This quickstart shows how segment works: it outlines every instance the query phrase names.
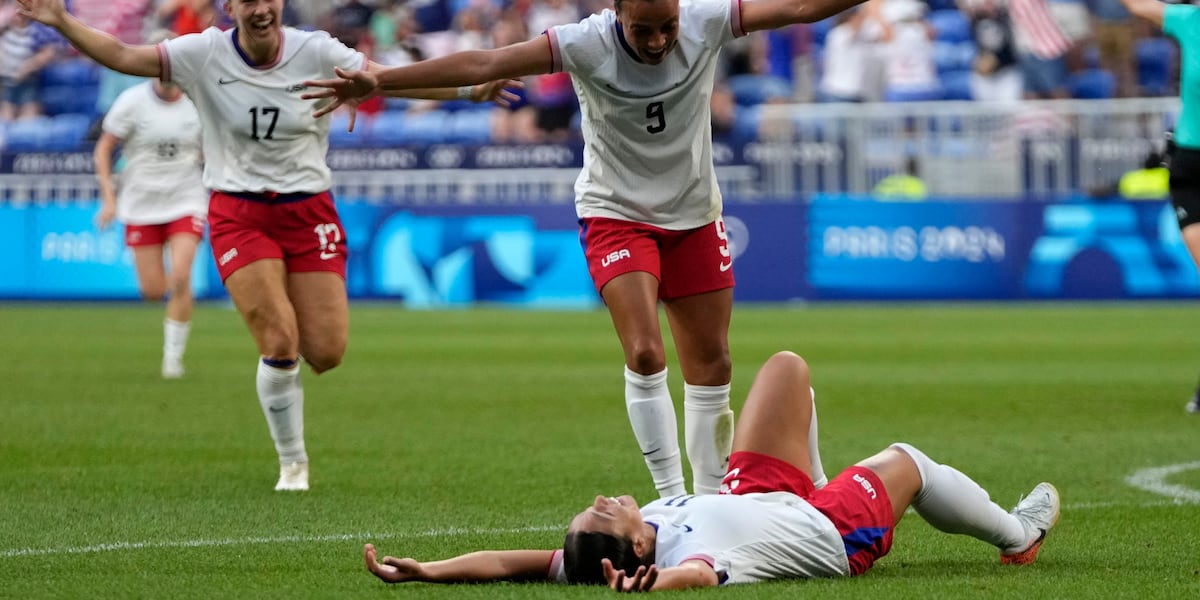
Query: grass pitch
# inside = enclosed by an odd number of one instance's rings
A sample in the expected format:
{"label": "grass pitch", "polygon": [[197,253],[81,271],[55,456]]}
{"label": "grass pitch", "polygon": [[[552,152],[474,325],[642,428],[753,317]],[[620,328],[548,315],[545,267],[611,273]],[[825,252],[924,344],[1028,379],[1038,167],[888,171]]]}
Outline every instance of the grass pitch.
{"label": "grass pitch", "polygon": [[[413,312],[391,304],[353,304],[351,341],[344,365],[324,376],[304,375],[312,492],[275,494],[276,459],[254,391],[255,349],[236,312],[217,304],[197,309],[183,381],[160,380],[161,310],[158,306],[0,304],[0,597],[9,598],[575,598],[607,595],[607,590],[549,585],[385,586],[363,570],[361,544],[373,541],[383,553],[434,559],[479,548],[556,547],[569,517],[598,493],[628,492],[645,501],[655,495],[624,415],[620,350],[606,313],[497,310]],[[995,550],[969,538],[941,535],[911,513],[897,528],[895,548],[866,575],[857,579],[784,582],[693,592],[695,596],[733,598],[1200,598],[1200,419],[1181,410],[1200,375],[1200,312],[1194,304],[1103,304],[736,306],[731,334],[736,411],[761,361],[778,349],[796,350],[813,365],[825,466],[832,473],[894,441],[908,441],[975,477],[1006,507],[1042,479],[1056,483],[1065,502],[1062,519],[1031,568],[1000,567]],[[682,382],[672,361],[671,384],[680,403]]]}

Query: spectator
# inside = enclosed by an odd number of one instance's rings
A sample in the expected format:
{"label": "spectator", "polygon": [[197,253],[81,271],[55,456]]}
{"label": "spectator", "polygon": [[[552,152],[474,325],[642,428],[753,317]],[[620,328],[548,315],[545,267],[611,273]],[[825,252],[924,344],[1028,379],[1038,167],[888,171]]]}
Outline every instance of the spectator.
{"label": "spectator", "polygon": [[177,36],[189,33],[196,33],[200,32],[216,23],[219,9],[212,0],[164,0],[156,7],[155,16],[163,26]]}
{"label": "spectator", "polygon": [[[534,108],[536,116],[535,124],[543,141],[559,143],[568,141],[572,133],[572,122],[578,111],[578,104],[570,74],[562,71],[528,78],[528,101]],[[530,36],[539,36],[552,27],[577,22],[582,15],[572,0],[534,0],[526,16],[526,28]]]}
{"label": "spectator", "polygon": [[1070,94],[1066,85],[1068,73],[1066,57],[1072,48],[1072,39],[1061,30],[1052,16],[1046,0],[1010,0],[1009,10],[1024,82],[1024,98],[1029,99],[1068,98]]}
{"label": "spectator", "polygon": [[[518,92],[520,99],[507,106],[498,105],[492,108],[491,131],[492,140],[497,143],[511,143],[524,144],[535,143],[541,139],[541,133],[536,125],[537,111],[528,101],[525,91],[521,88]],[[529,39],[524,18],[514,10],[505,10],[490,31],[490,45],[494,48],[498,48]]]}
{"label": "spectator", "polygon": [[1087,68],[1083,53],[1092,37],[1091,24],[1091,17],[1086,0],[1047,0],[1048,8],[1055,22],[1063,33],[1071,40],[1071,48],[1067,56],[1068,69],[1073,72]]}
{"label": "spectator", "polygon": [[837,23],[826,35],[821,78],[817,95],[818,102],[861,102],[869,99],[866,78],[871,55],[874,51],[874,44],[882,34],[881,24],[877,21],[879,1],[838,14]]}
{"label": "spectator", "polygon": [[885,68],[884,99],[891,102],[940,100],[943,95],[933,55],[933,42],[936,32],[925,18],[927,5],[917,0],[886,0],[881,13],[885,24],[882,49],[885,53]]}
{"label": "spectator", "polygon": [[1010,19],[1002,0],[959,0],[960,10],[970,18],[975,49],[970,80],[970,88],[973,100],[1015,102],[1022,98],[1023,82],[1017,55]]}
{"label": "spectator", "polygon": [[919,176],[919,166],[916,158],[911,156],[906,159],[903,171],[889,175],[878,182],[873,190],[872,194],[876,199],[886,201],[924,201],[928,196],[926,184]]}
{"label": "spectator", "polygon": [[329,33],[347,46],[361,51],[370,56],[360,44],[371,44],[370,25],[375,8],[356,0],[339,0],[329,14]]}
{"label": "spectator", "polygon": [[[151,0],[67,0],[67,10],[85,24],[115,37],[126,45],[140,45],[145,38],[144,31],[145,22],[152,12]],[[100,78],[99,89],[96,104],[96,113],[106,113],[118,95],[126,89],[143,81],[144,78],[131,76],[108,69],[102,69]]]}
{"label": "spectator", "polygon": [[1100,66],[1113,74],[1117,82],[1116,97],[1132,97],[1138,94],[1135,66],[1134,43],[1138,36],[1133,34],[1135,22],[1128,10],[1124,7],[1120,0],[1090,0],[1093,23],[1094,38],[1099,57]]}
{"label": "spectator", "polygon": [[3,90],[0,100],[0,121],[34,118],[42,114],[40,71],[57,57],[59,36],[52,30],[16,12],[5,24],[0,25],[0,86]]}

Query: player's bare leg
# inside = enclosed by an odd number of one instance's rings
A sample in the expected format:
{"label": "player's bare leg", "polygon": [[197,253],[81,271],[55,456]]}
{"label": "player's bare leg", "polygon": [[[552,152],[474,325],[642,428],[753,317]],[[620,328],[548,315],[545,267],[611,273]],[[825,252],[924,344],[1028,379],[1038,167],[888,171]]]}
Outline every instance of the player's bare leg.
{"label": "player's bare leg", "polygon": [[184,374],[183,360],[190,331],[190,322],[194,307],[194,300],[191,284],[191,271],[199,241],[198,237],[189,233],[178,233],[168,239],[167,250],[171,267],[166,277],[167,298],[166,317],[164,321],[164,338],[162,374],[166,378],[178,378]]}
{"label": "player's bare leg", "polygon": [[666,362],[658,311],[658,280],[651,273],[636,271],[618,276],[607,283],[601,291],[623,349],[625,358],[625,396],[628,415],[637,441],[659,494],[664,497],[686,493],[679,449],[677,421],[668,386]]}
{"label": "player's bare leg", "polygon": [[717,493],[727,468],[734,429],[734,417],[730,407],[730,385],[732,368],[727,338],[733,303],[733,288],[719,290],[665,301],[664,305],[676,346],[685,383],[685,448],[693,473],[693,489],[696,494]]}
{"label": "player's bare leg", "polygon": [[261,356],[256,377],[256,386],[258,397],[280,460],[280,478],[275,490],[308,490],[307,471],[308,460],[303,439],[303,390],[300,382],[299,359],[299,331],[295,312],[287,293],[287,279],[284,263],[277,259],[263,259],[248,264],[226,278],[225,284],[235,304],[255,339]]}

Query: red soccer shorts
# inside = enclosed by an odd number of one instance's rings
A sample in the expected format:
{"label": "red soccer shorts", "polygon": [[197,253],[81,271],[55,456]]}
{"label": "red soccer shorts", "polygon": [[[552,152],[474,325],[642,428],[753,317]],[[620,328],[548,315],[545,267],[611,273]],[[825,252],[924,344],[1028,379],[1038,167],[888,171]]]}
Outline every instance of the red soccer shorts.
{"label": "red soccer shorts", "polygon": [[333,272],[345,278],[348,251],[341,222],[329,191],[313,195],[302,194],[237,193],[212,192],[209,206],[210,240],[222,282],[232,273],[251,262],[264,259],[279,259],[284,261],[288,272]]}
{"label": "red soccer shorts", "polygon": [[188,216],[163,224],[133,225],[125,225],[125,242],[128,247],[163,245],[173,234],[190,234],[202,239],[206,222],[204,217],[198,216]]}
{"label": "red soccer shorts", "polygon": [[591,276],[598,291],[617,276],[636,271],[648,272],[659,280],[659,298],[666,300],[733,287],[732,259],[726,237],[723,220],[719,218],[711,224],[696,229],[676,231],[636,222],[605,218],[580,219],[580,237]]}
{"label": "red soccer shorts", "polygon": [[894,520],[890,499],[881,481],[875,473],[864,467],[852,466],[841,473],[820,490],[816,490],[810,476],[789,463],[771,456],[745,451],[731,454],[728,471],[722,483],[721,493],[736,494],[783,491],[798,495],[831,520],[843,538],[852,577],[866,572],[876,560],[887,554],[892,544]]}

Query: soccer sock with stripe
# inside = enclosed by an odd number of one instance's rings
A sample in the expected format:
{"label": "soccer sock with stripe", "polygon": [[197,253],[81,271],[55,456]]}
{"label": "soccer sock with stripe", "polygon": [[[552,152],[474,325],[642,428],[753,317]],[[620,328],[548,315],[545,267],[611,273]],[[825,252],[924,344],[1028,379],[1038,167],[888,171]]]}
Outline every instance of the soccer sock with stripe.
{"label": "soccer sock with stripe", "polygon": [[727,469],[734,431],[734,416],[729,407],[730,399],[730,384],[715,386],[703,386],[684,383],[685,446],[693,475],[693,491],[697,494],[714,494],[718,492]]}
{"label": "soccer sock with stripe", "polygon": [[651,375],[639,375],[626,366],[624,371],[626,404],[630,422],[639,446],[660,497],[669,497],[686,493],[679,449],[677,421],[667,382],[667,369]]}
{"label": "soccer sock with stripe", "polygon": [[275,360],[264,358],[258,364],[256,383],[259,400],[282,465],[296,462],[307,462],[303,433],[303,391],[300,380],[300,368],[297,360]]}
{"label": "soccer sock with stripe", "polygon": [[991,500],[988,492],[964,474],[952,467],[934,462],[921,451],[906,443],[896,443],[891,446],[900,449],[911,457],[917,465],[922,481],[922,486],[914,499],[912,506],[920,516],[936,528],[947,533],[968,535],[1002,548],[1018,547],[1027,542],[1027,534],[1021,522],[1014,516]]}

